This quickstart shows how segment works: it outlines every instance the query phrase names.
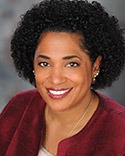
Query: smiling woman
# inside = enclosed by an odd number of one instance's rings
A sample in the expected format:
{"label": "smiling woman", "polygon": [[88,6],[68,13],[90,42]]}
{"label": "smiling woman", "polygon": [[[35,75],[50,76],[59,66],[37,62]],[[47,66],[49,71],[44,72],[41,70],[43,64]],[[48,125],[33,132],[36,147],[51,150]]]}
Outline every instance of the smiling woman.
{"label": "smiling woman", "polygon": [[0,156],[15,156],[19,155],[28,156],[44,156],[51,155],[64,156],[68,155],[77,156],[105,156],[114,155],[123,156],[125,153],[125,135],[124,131],[125,127],[125,108],[104,95],[94,90],[98,88],[104,88],[111,85],[114,80],[119,76],[124,66],[125,51],[123,35],[123,31],[119,26],[115,17],[109,16],[98,2],[94,2],[90,3],[86,1],[66,0],[45,0],[36,5],[23,16],[15,32],[11,42],[11,54],[13,58],[15,66],[20,76],[26,79],[37,88],[35,89],[19,93],[13,97],[3,111],[0,117]]}

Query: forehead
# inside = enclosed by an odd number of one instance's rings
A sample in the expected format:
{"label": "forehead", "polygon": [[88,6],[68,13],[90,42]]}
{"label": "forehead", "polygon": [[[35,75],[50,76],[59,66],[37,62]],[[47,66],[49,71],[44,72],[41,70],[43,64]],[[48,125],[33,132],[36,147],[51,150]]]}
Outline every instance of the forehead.
{"label": "forehead", "polygon": [[37,56],[40,52],[40,54],[51,55],[60,55],[77,54],[82,54],[82,53],[87,51],[84,47],[83,42],[82,44],[83,40],[83,37],[81,35],[73,33],[61,32],[45,32],[47,33],[43,33],[40,37],[38,46],[36,52]]}
{"label": "forehead", "polygon": [[43,32],[40,37],[40,39],[44,38],[44,37],[49,35],[50,36],[54,36],[52,35],[56,36],[60,36],[64,37],[62,36],[69,37],[71,38],[71,37],[75,39],[82,39],[83,38],[81,34],[80,36],[80,33],[76,33],[66,32],[61,31],[63,32],[49,31],[47,32]]}

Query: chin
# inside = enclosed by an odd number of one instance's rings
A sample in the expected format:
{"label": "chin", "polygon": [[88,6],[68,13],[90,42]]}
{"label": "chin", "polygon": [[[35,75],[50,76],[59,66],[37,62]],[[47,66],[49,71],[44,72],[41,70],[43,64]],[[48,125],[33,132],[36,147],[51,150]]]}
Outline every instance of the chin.
{"label": "chin", "polygon": [[50,102],[50,101],[45,104],[52,110],[58,112],[62,112],[67,110],[70,109],[70,105],[69,107],[68,104],[62,102],[57,100],[56,102],[54,101],[55,102]]}

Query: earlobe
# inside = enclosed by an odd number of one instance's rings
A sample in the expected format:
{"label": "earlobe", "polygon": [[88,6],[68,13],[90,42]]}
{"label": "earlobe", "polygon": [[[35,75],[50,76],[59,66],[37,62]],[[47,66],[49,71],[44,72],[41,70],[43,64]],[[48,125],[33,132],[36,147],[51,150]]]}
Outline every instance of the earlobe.
{"label": "earlobe", "polygon": [[98,56],[93,66],[93,74],[92,83],[95,84],[96,80],[96,78],[99,74],[100,70],[100,66],[102,58],[102,56]]}
{"label": "earlobe", "polygon": [[96,71],[98,72],[94,75],[93,76],[92,80],[92,84],[95,84],[96,80],[96,78],[99,74],[99,71]]}

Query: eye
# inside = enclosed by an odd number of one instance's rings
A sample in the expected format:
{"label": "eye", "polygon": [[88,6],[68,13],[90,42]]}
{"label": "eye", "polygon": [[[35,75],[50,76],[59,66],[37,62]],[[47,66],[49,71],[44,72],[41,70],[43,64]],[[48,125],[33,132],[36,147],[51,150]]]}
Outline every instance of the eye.
{"label": "eye", "polygon": [[49,67],[50,66],[49,63],[45,62],[39,62],[38,65],[42,67]]}
{"label": "eye", "polygon": [[70,62],[70,64],[69,62],[67,66],[70,67],[75,67],[80,66],[80,64],[76,62]]}

